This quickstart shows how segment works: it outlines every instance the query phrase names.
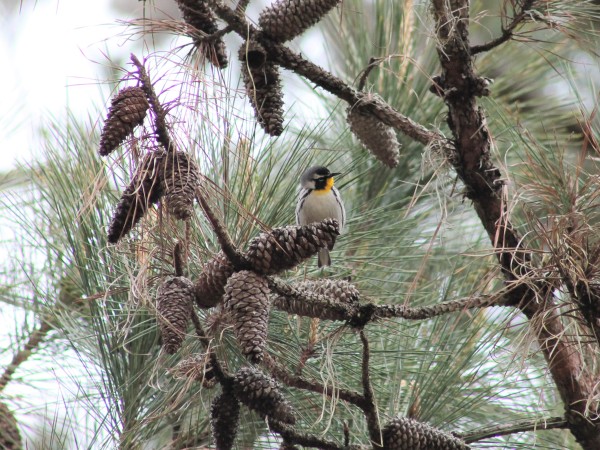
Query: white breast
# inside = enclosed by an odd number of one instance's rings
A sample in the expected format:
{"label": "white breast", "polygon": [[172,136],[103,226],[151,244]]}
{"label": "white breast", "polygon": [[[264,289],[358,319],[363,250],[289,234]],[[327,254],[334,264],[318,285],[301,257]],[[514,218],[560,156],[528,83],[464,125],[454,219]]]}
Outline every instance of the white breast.
{"label": "white breast", "polygon": [[304,225],[314,222],[322,221],[327,218],[335,218],[340,224],[340,230],[345,225],[345,213],[343,204],[338,190],[334,188],[328,192],[322,193],[313,191],[306,195],[306,190],[301,190],[298,205],[296,212],[297,224]]}

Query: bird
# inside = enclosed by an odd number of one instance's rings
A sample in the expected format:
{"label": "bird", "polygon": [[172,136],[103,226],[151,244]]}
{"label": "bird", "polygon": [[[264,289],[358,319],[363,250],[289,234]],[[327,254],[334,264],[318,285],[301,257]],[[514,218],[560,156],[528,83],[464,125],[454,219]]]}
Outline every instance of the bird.
{"label": "bird", "polygon": [[[296,221],[298,225],[306,225],[315,222],[319,222],[328,218],[332,218],[337,220],[341,231],[345,224],[346,216],[344,205],[338,189],[334,185],[334,177],[341,173],[331,173],[327,167],[321,166],[312,166],[305,170],[300,177],[300,190],[296,207]],[[331,260],[328,248],[321,248],[318,252],[318,267],[331,266]]]}

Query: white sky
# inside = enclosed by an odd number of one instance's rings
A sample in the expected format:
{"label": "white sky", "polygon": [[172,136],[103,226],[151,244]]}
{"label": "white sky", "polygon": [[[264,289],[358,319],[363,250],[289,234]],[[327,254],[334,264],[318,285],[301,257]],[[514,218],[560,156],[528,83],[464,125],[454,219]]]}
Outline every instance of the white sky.
{"label": "white sky", "polygon": [[0,147],[2,154],[0,161],[0,172],[14,167],[14,158],[31,158],[31,148],[35,145],[35,134],[45,117],[63,117],[67,106],[79,113],[86,112],[90,105],[103,101],[100,95],[100,86],[107,73],[102,66],[108,65],[106,54],[116,57],[130,54],[131,47],[124,37],[116,37],[120,29],[115,27],[115,19],[141,15],[143,2],[133,1],[123,2],[107,0],[89,1],[71,0],[10,0],[0,1],[0,59],[3,69],[0,73]]}

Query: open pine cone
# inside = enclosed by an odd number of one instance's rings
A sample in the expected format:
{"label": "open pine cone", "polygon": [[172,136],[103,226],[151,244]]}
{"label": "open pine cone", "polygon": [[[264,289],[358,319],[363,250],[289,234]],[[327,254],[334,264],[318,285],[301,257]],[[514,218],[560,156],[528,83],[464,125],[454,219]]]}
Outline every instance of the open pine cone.
{"label": "open pine cone", "polygon": [[290,40],[304,32],[308,28],[315,24],[326,14],[342,0],[279,0],[263,10],[259,17],[259,24],[265,34],[273,40],[277,42],[284,42]]}
{"label": "open pine cone", "polygon": [[119,91],[117,95],[113,97],[101,135],[99,150],[100,155],[105,156],[109,154],[119,146],[123,141],[134,129],[134,128],[142,123],[146,115],[149,105],[142,87],[125,87]]}
{"label": "open pine cone", "polygon": [[234,326],[234,334],[241,348],[243,354],[253,363],[259,363],[263,358],[263,352],[266,345],[270,304],[269,299],[269,289],[266,280],[261,276],[251,271],[240,271],[233,274],[229,279],[225,288],[224,304],[232,319]]}
{"label": "open pine cone", "polygon": [[211,405],[211,425],[212,433],[216,446],[217,450],[229,450],[233,448],[233,444],[238,430],[240,406],[238,401],[230,389],[224,388],[223,392],[214,399]]}
{"label": "open pine cone", "polygon": [[376,117],[369,113],[362,112],[357,108],[349,107],[347,111],[347,121],[350,125],[350,129],[359,140],[376,158],[389,167],[393,168],[397,166],[399,162],[399,155],[400,143],[398,142],[395,130],[382,122]]}
{"label": "open pine cone", "polygon": [[156,305],[158,316],[158,321],[162,336],[162,344],[163,348],[167,353],[172,354],[176,353],[179,349],[184,339],[187,328],[192,312],[193,290],[193,283],[185,277],[168,277],[160,286],[157,291],[157,296]]}
{"label": "open pine cone", "polygon": [[190,156],[183,152],[169,152],[164,159],[164,169],[162,179],[166,206],[168,211],[177,218],[181,220],[187,220],[193,215],[193,207],[196,189],[200,182],[200,172],[198,166]]}
{"label": "open pine cone", "polygon": [[233,266],[226,256],[220,251],[206,263],[203,265],[202,272],[196,281],[194,287],[195,300],[197,305],[201,308],[209,308],[217,305],[222,300],[228,278],[232,275],[234,270]]}
{"label": "open pine cone", "polygon": [[339,225],[336,219],[325,219],[324,221],[302,226],[291,226],[273,229],[269,232],[262,233],[251,241],[246,257],[256,272],[263,274],[275,274],[292,268],[316,254],[320,248],[332,248],[339,233]]}
{"label": "open pine cone", "polygon": [[131,230],[144,215],[151,205],[157,203],[163,194],[162,185],[160,178],[162,173],[162,164],[165,153],[161,151],[154,151],[146,154],[139,166],[130,183],[124,191],[115,209],[108,231],[108,241],[111,243],[116,243],[124,236],[128,234]]}
{"label": "open pine cone", "polygon": [[259,370],[252,367],[243,367],[235,374],[234,381],[234,392],[239,401],[258,413],[263,417],[268,416],[277,421],[291,425],[295,424],[295,415],[292,407],[283,396],[279,390],[278,384],[272,379]]}
{"label": "open pine cone", "polygon": [[[186,23],[198,30],[203,32],[209,35],[215,33],[218,29],[216,18],[209,6],[207,1],[203,0],[176,0]],[[209,42],[194,37],[194,44],[201,53],[207,56],[210,62],[215,66],[221,68],[227,67],[228,63],[226,48],[223,40],[219,38]]]}
{"label": "open pine cone", "polygon": [[257,120],[266,133],[272,136],[279,136],[283,131],[283,96],[278,68],[272,62],[268,61],[265,49],[257,41],[248,41],[243,44],[238,53],[241,64],[242,73],[248,98],[254,110]]}
{"label": "open pine cone", "polygon": [[386,450],[412,450],[416,449],[439,450],[466,450],[470,448],[466,443],[450,434],[446,433],[427,424],[410,418],[400,417],[391,420],[382,430],[384,446]]}
{"label": "open pine cone", "polygon": [[317,280],[308,280],[287,285],[279,285],[285,291],[272,296],[273,306],[288,313],[308,317],[319,318],[325,320],[347,321],[356,312],[359,305],[359,292],[354,285],[347,281],[343,280],[321,279]]}

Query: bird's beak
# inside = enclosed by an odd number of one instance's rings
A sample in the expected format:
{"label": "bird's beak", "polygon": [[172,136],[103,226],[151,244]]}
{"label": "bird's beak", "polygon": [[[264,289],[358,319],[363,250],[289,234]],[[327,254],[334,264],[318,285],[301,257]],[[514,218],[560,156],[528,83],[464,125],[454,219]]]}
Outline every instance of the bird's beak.
{"label": "bird's beak", "polygon": [[340,173],[332,173],[327,177],[329,178],[342,174]]}

